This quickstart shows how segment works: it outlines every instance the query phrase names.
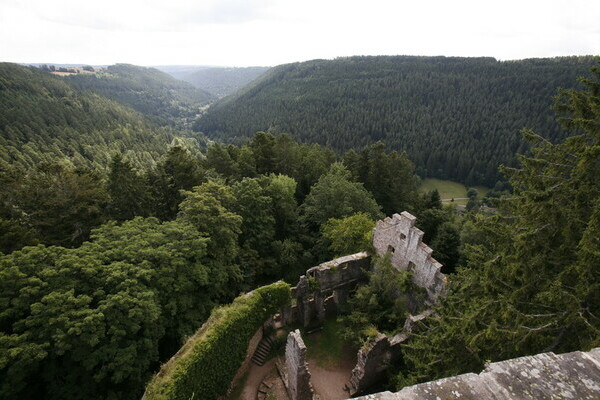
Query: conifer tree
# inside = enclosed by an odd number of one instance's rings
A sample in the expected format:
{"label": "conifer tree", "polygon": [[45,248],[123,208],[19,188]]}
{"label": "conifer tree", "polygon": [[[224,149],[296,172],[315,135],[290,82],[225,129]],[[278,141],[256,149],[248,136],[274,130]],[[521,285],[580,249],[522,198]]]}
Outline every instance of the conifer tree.
{"label": "conifer tree", "polygon": [[528,130],[523,133],[532,145],[531,155],[520,157],[521,169],[505,169],[515,193],[503,198],[501,214],[477,220],[477,229],[490,233],[486,245],[466,245],[467,266],[453,277],[448,295],[437,309],[437,316],[428,321],[428,330],[414,337],[404,348],[404,358],[409,368],[399,377],[399,386],[482,369],[485,361],[495,361],[547,351],[562,352],[589,349],[600,345],[600,277],[598,266],[600,227],[599,223],[600,173],[600,68],[594,67],[594,78],[581,80],[588,89],[583,91],[570,90],[559,93],[557,110],[562,113],[560,120],[567,129],[575,129],[579,134],[555,145]]}

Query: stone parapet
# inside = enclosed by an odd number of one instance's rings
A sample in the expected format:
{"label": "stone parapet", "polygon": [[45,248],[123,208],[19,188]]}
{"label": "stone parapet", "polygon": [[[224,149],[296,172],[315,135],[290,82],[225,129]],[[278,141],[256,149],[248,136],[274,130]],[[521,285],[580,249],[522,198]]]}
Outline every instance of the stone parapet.
{"label": "stone parapet", "polygon": [[470,373],[447,378],[407,387],[396,393],[383,392],[355,398],[357,400],[434,400],[438,399],[449,400],[478,400],[482,399],[497,400],[526,400],[561,399],[600,400],[600,347],[587,352],[575,352],[563,354],[545,353],[488,364],[483,372],[476,374]]}

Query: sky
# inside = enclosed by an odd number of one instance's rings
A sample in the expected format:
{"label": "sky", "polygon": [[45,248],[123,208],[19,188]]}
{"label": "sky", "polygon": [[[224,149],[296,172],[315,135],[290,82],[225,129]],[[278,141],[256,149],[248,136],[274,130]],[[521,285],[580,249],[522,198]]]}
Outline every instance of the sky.
{"label": "sky", "polygon": [[600,55],[600,0],[359,0],[76,0],[0,0],[0,61],[27,63],[64,63],[102,65],[118,63],[129,63],[139,65],[183,65],[272,66],[284,63],[321,58],[327,59],[356,55],[409,55],[490,56],[501,60],[574,55]]}

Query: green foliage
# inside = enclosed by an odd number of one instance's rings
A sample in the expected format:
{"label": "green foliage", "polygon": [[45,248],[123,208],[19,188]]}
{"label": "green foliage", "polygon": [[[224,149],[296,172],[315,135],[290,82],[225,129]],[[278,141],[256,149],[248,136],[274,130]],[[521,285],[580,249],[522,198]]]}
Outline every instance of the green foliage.
{"label": "green foliage", "polygon": [[352,182],[350,172],[340,163],[333,164],[328,173],[322,176],[312,188],[303,205],[303,216],[306,222],[311,226],[318,229],[331,218],[340,218],[347,217],[358,212],[364,212],[372,218],[376,219],[382,216],[379,205],[375,201],[370,193],[365,189],[361,183]]}
{"label": "green foliage", "polygon": [[212,316],[203,326],[186,344],[178,355],[163,367],[148,385],[146,391],[146,398],[150,400],[159,400],[176,399],[187,400],[192,398],[203,399],[215,399],[225,394],[234,376],[244,360],[249,341],[265,320],[290,301],[290,286],[282,282],[259,288],[248,294],[238,297],[232,304],[214,310]]}
{"label": "green foliage", "polygon": [[363,251],[370,251],[372,244],[372,233],[376,222],[365,213],[361,212],[342,219],[329,219],[322,229],[324,237],[330,241],[329,249],[338,256],[357,253]]}
{"label": "green foliage", "polygon": [[367,339],[376,331],[394,333],[403,326],[406,317],[409,310],[416,311],[415,302],[411,297],[418,292],[411,280],[409,271],[398,272],[391,264],[390,255],[374,258],[373,272],[369,273],[369,283],[359,287],[349,302],[351,312],[347,315],[343,316],[342,320],[345,326],[344,336],[360,346]]}
{"label": "green foliage", "polygon": [[150,208],[151,201],[150,192],[150,188],[147,181],[140,175],[136,172],[130,162],[126,160],[119,153],[112,158],[108,175],[107,189],[110,199],[107,209],[107,213],[109,217],[118,221],[122,221],[134,218],[136,216],[147,216]]}
{"label": "green foliage", "polygon": [[165,151],[177,132],[169,128],[160,128],[150,123],[138,113],[113,101],[93,93],[79,91],[63,79],[36,68],[7,63],[0,63],[0,168],[12,165],[23,167],[31,167],[41,162],[59,159],[69,164],[105,169],[114,153],[126,153],[127,158],[137,167],[153,165]]}
{"label": "green foliage", "polygon": [[400,384],[408,384],[481,369],[487,360],[496,361],[547,351],[560,353],[577,350],[586,350],[600,345],[600,276],[598,272],[600,225],[600,161],[600,68],[595,67],[593,78],[584,80],[587,91],[561,91],[557,108],[562,114],[562,121],[567,128],[577,130],[578,135],[567,139],[563,143],[553,144],[528,130],[523,133],[532,144],[531,154],[520,157],[521,169],[506,169],[514,194],[505,197],[501,203],[501,214],[471,219],[465,238],[466,268],[460,269],[450,282],[449,293],[438,308],[435,316],[427,321],[428,329],[422,334],[416,335],[404,349],[404,359],[409,368],[399,380]]}
{"label": "green foliage", "polygon": [[171,148],[158,165],[155,171],[150,171],[148,178],[151,188],[154,205],[153,215],[165,220],[170,220],[176,217],[179,209],[179,205],[183,199],[182,190],[190,190],[195,186],[200,185],[204,180],[204,174],[199,160],[183,147],[177,146]]}
{"label": "green foliage", "polygon": [[128,106],[146,115],[159,124],[176,124],[182,127],[189,125],[200,112],[201,107],[214,100],[214,96],[185,82],[173,78],[167,74],[154,68],[148,68],[125,64],[116,64],[91,74],[84,73],[70,75],[65,79],[80,91],[90,91]]}
{"label": "green foliage", "polygon": [[417,181],[414,172],[414,166],[408,159],[405,153],[400,154],[395,151],[387,151],[384,142],[378,142],[362,149],[359,155],[351,150],[344,155],[343,160],[344,164],[350,171],[354,179],[363,183],[366,189],[371,193],[386,215],[413,209],[415,205],[415,194],[417,190]]}
{"label": "green foliage", "polygon": [[[332,60],[318,60],[282,65],[272,69],[250,87],[212,106],[205,116],[196,122],[194,129],[216,139],[228,141],[244,138],[257,131],[290,132],[298,141],[327,145],[341,151],[365,146],[381,140],[395,150],[406,151],[416,165],[418,174],[463,182],[469,185],[482,184],[493,186],[500,177],[496,168],[502,163],[516,165],[515,152],[524,150],[527,144],[516,134],[524,125],[546,133],[552,141],[564,139],[567,133],[556,126],[550,110],[552,95],[558,87],[573,87],[576,76],[581,75],[594,62],[592,57],[570,57],[500,62],[492,58],[379,56],[339,58]],[[387,213],[387,204],[381,204]]]}
{"label": "green foliage", "polygon": [[433,257],[443,265],[442,272],[446,274],[453,273],[457,266],[460,259],[460,233],[458,228],[452,222],[445,222],[440,226],[434,239],[430,244],[434,250]]}
{"label": "green foliage", "polygon": [[276,232],[275,237],[281,240],[295,233],[298,217],[298,207],[297,202],[294,196],[297,189],[297,183],[295,179],[285,175],[279,174],[269,174],[266,189],[267,195],[271,198],[273,210],[273,216],[275,220],[275,228]]}
{"label": "green foliage", "polygon": [[190,225],[179,222],[161,223],[154,218],[144,219],[138,218],[118,226],[112,223],[95,230],[90,241],[75,249],[42,246],[28,247],[0,258],[0,398],[37,398],[60,399],[95,398],[139,398],[150,369],[157,364],[161,352],[163,357],[172,354],[184,337],[192,333],[207,317],[216,300],[229,285],[227,271],[205,263],[207,239]]}
{"label": "green foliage", "polygon": [[272,256],[272,244],[275,238],[275,220],[273,216],[272,200],[256,178],[244,178],[240,181],[235,183],[232,188],[235,199],[233,210],[242,217],[240,244],[244,253],[242,270],[244,271],[247,281],[252,282],[258,276],[273,276],[274,262]]}
{"label": "green foliage", "polygon": [[27,173],[15,169],[6,174],[0,174],[0,180],[4,183],[0,188],[0,217],[6,218],[10,234],[15,241],[7,244],[2,250],[7,252],[38,241],[51,245],[58,245],[70,247],[77,246],[89,238],[90,230],[105,221],[104,210],[109,201],[108,195],[104,189],[99,174],[85,168],[72,168],[57,164],[43,164]]}
{"label": "green foliage", "polygon": [[211,239],[208,245],[208,253],[215,261],[229,264],[234,261],[239,252],[238,237],[241,232],[242,217],[230,210],[235,200],[231,188],[214,181],[210,181],[194,188],[192,192],[183,192],[184,199],[180,206],[181,210],[179,215],[179,219],[189,222],[201,232],[206,233]]}

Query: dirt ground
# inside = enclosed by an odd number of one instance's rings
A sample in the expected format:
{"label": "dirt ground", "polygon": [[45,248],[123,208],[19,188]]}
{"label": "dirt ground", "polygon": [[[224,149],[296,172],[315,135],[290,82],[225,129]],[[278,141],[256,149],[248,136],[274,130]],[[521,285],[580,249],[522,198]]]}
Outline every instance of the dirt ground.
{"label": "dirt ground", "polygon": [[254,364],[251,364],[246,382],[243,390],[237,400],[256,400],[257,390],[261,382],[269,375],[273,372],[277,373],[275,365],[275,360],[271,359],[266,363],[262,366],[258,366]]}
{"label": "dirt ground", "polygon": [[[308,360],[309,368],[312,379],[311,379],[315,393],[319,395],[322,400],[341,400],[349,398],[348,393],[344,391],[344,386],[349,380],[354,363],[352,357],[348,357],[341,360],[339,364],[324,367],[318,365],[317,360],[313,359]],[[289,400],[285,387],[277,371],[274,358],[261,367],[254,365],[251,366],[243,389],[237,400],[256,400],[257,390],[261,382],[264,381],[272,386],[271,390],[277,400]]]}
{"label": "dirt ground", "polygon": [[349,357],[344,357],[338,364],[325,367],[319,366],[315,359],[308,359],[309,370],[311,374],[311,379],[314,390],[323,400],[340,400],[349,398],[348,393],[344,391],[344,385],[350,380],[351,372],[355,365],[353,358],[350,354]]}

